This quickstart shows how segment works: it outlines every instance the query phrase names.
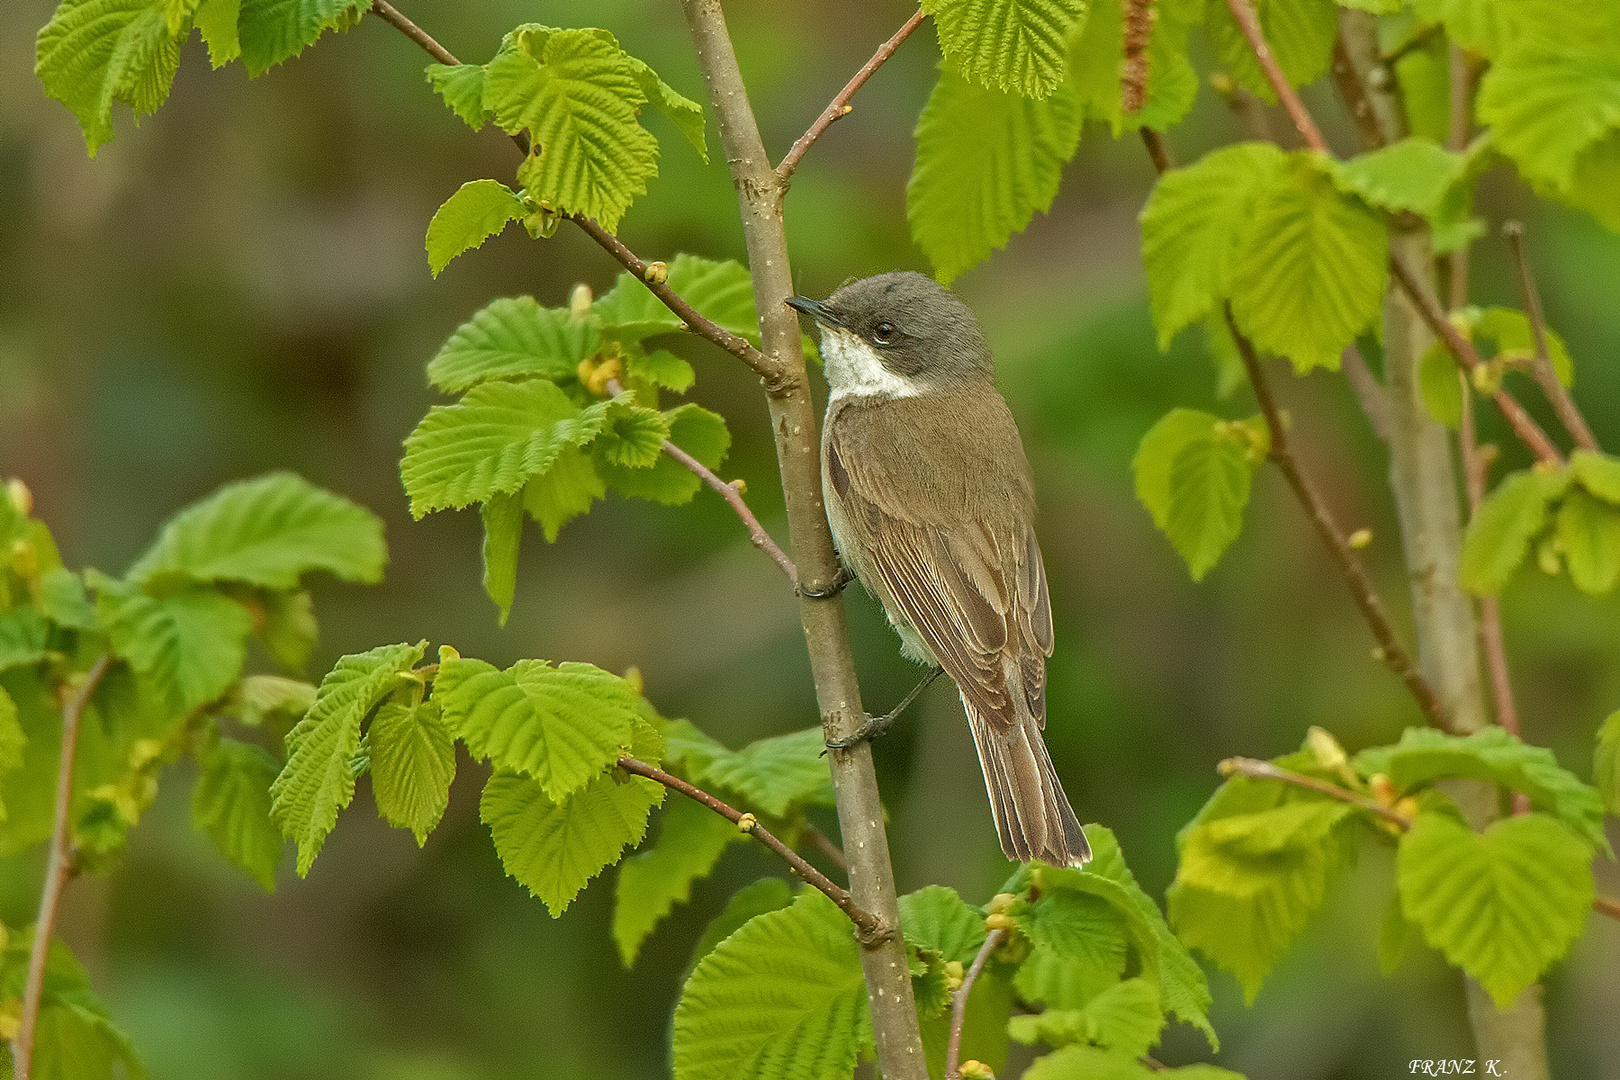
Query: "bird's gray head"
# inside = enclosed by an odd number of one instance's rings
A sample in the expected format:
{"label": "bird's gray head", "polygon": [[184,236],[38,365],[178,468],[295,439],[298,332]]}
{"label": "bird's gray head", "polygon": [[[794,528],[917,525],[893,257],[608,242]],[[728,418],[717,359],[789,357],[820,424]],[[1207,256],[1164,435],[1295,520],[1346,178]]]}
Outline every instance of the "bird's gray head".
{"label": "bird's gray head", "polygon": [[823,302],[793,296],[787,303],[813,317],[822,328],[821,341],[827,379],[835,395],[913,396],[929,388],[991,378],[993,368],[989,344],[972,311],[934,279],[915,272],[901,271],[877,275],[845,284]]}

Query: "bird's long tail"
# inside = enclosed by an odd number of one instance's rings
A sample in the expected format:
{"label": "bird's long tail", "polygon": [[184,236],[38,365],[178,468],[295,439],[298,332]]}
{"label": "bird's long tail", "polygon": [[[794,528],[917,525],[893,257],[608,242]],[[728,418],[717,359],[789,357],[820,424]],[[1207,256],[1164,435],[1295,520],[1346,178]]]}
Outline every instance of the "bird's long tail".
{"label": "bird's long tail", "polygon": [[991,727],[964,698],[964,707],[976,744],[1001,845],[1009,860],[1026,862],[1037,859],[1058,866],[1081,866],[1091,858],[1090,847],[1053,767],[1041,733],[1033,719],[1025,715],[1008,731]]}

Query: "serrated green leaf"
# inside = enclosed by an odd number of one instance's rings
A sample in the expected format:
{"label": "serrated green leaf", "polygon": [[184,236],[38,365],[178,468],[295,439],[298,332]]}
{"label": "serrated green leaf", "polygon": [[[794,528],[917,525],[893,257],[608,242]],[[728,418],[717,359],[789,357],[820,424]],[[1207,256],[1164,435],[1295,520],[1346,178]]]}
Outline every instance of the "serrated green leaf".
{"label": "serrated green leaf", "polygon": [[1172,505],[1170,480],[1173,464],[1183,448],[1193,442],[1209,438],[1220,421],[1218,417],[1202,411],[1177,407],[1167,413],[1143,436],[1132,462],[1136,493],[1139,500],[1149,511],[1156,526],[1162,530],[1167,529]]}
{"label": "serrated green leaf", "polygon": [[[1202,0],[1161,0],[1157,8],[1158,17],[1153,26],[1148,51],[1148,81],[1146,99],[1139,113],[1120,119],[1163,132],[1180,122],[1190,111],[1196,100],[1201,80],[1190,59],[1188,39],[1192,27],[1204,21],[1204,5]],[[1114,130],[1117,138],[1122,125],[1116,123]]]}
{"label": "serrated green leaf", "polygon": [[[36,1030],[31,1076],[41,1080],[146,1080],[146,1072],[128,1037],[112,1025],[107,1009],[92,990],[87,972],[60,940],[53,940],[48,947],[40,1010]],[[21,999],[32,945],[32,929],[9,934],[5,946],[3,991],[8,1000]]]}
{"label": "serrated green leaf", "polygon": [[0,670],[12,667],[33,665],[45,657],[50,627],[38,609],[30,605],[20,605],[6,611],[0,611]]}
{"label": "serrated green leaf", "polygon": [[1387,146],[1362,154],[1343,162],[1334,161],[1329,166],[1332,178],[1344,192],[1358,195],[1373,205],[1394,211],[1408,211],[1427,217],[1436,213],[1452,185],[1463,176],[1468,160],[1465,155],[1449,150],[1425,138],[1408,137]]}
{"label": "serrated green leaf", "polygon": [[595,500],[604,497],[607,487],[591,458],[575,447],[564,447],[549,470],[530,479],[523,490],[523,507],[542,528],[547,541],[554,542],[562,526],[574,517],[589,510]]}
{"label": "serrated green leaf", "polygon": [[[667,265],[667,285],[688,302],[698,313],[722,328],[758,343],[759,327],[751,276],[747,267],[733,260],[718,261],[682,253]],[[600,322],[604,334],[617,340],[636,341],[659,334],[677,332],[686,328],[682,320],[667,308],[633,273],[621,273],[612,288],[594,301],[592,312]]]}
{"label": "serrated green leaf", "polygon": [[241,0],[203,0],[196,8],[195,24],[209,51],[211,65],[215,70],[240,57],[240,46],[238,28]]}
{"label": "serrated green leaf", "polygon": [[1497,56],[1513,37],[1519,33],[1520,14],[1528,14],[1529,5],[1497,3],[1493,0],[1414,0],[1414,12],[1426,22],[1442,22],[1448,37],[1462,47],[1492,57]]}
{"label": "serrated green leaf", "polygon": [[[603,480],[624,495],[642,498],[668,505],[680,505],[690,501],[702,486],[701,478],[673,459],[664,454],[650,468],[632,469],[617,466],[600,458],[596,459],[597,472]],[[691,403],[666,411],[663,415],[669,426],[669,439],[710,469],[718,468],[729,447],[730,435],[722,416]]]}
{"label": "serrated green leaf", "polygon": [[180,512],[166,525],[153,545],[130,569],[128,578],[141,584],[170,573],[198,581],[235,581],[278,590],[296,589],[302,575],[323,569],[342,579],[372,583],[380,581],[387,556],[382,523],[373,513],[346,499],[317,487],[288,471],[231,484]]}
{"label": "serrated green leaf", "polygon": [[406,440],[401,469],[402,481],[411,498],[411,513],[418,518],[437,509],[455,508],[521,490],[530,477],[551,467],[563,447],[588,443],[600,429],[604,411],[595,407],[581,411],[555,383],[540,378],[517,382],[486,382],[475,386],[456,404],[433,407]]}
{"label": "serrated green leaf", "polygon": [[440,719],[440,708],[434,700],[408,705],[388,701],[379,708],[367,734],[373,791],[379,812],[392,826],[411,829],[420,847],[440,820],[449,802],[449,789],[456,772],[454,741]]}
{"label": "serrated green leaf", "polygon": [[767,877],[754,882],[735,893],[720,914],[711,921],[694,949],[685,974],[680,981],[683,986],[695,966],[718,945],[758,915],[788,907],[793,903],[794,894],[787,882],[779,878]]}
{"label": "serrated green leaf", "polygon": [[966,904],[955,890],[944,886],[933,885],[899,897],[900,920],[905,939],[912,944],[934,951],[946,960],[955,960],[967,965],[972,961],[983,944],[987,933],[982,913]]}
{"label": "serrated green leaf", "polygon": [[759,740],[738,751],[725,751],[707,760],[701,771],[702,781],[726,787],[744,797],[750,809],[757,809],[774,817],[784,817],[791,806],[830,805],[832,798],[831,778],[827,759],[821,754],[825,748],[825,736],[818,726],[806,730]]}
{"label": "serrated green leaf", "polygon": [[1600,595],[1611,590],[1620,578],[1620,510],[1578,489],[1570,492],[1560,506],[1555,519],[1556,541],[1574,585],[1591,595]]}
{"label": "serrated green leaf", "polygon": [[1185,561],[1193,581],[1200,581],[1241,531],[1243,511],[1247,503],[1255,465],[1246,446],[1219,433],[1186,442],[1176,453],[1169,470],[1169,504],[1164,531]]}
{"label": "serrated green leaf", "polygon": [[1134,1058],[1121,1053],[1087,1045],[1070,1045],[1036,1060],[1024,1074],[1024,1080],[1153,1080],[1162,1075],[1173,1075],[1181,1070],[1170,1070],[1165,1073],[1151,1072]]}
{"label": "serrated green leaf", "polygon": [[198,756],[201,772],[192,798],[192,815],[196,826],[206,832],[226,858],[259,881],[266,891],[274,892],[276,870],[283,852],[284,839],[271,817],[271,786],[281,769],[280,763],[260,746],[229,739],[221,739]]}
{"label": "serrated green leaf", "polygon": [[611,34],[601,30],[559,30],[528,23],[509,33],[496,57],[485,66],[484,102],[498,125],[509,134],[527,130],[533,149],[518,171],[519,180],[533,197],[561,213],[579,213],[596,219],[611,232],[629,206],[657,173],[658,143],[637,121],[638,110],[648,102],[636,69]]}
{"label": "serrated green leaf", "polygon": [[444,722],[476,758],[492,760],[497,767],[531,775],[553,802],[563,801],[608,769],[631,742],[640,714],[640,698],[626,681],[587,663],[567,662],[554,668],[541,660],[521,660],[503,672],[480,660],[457,658],[442,663],[434,684],[434,699],[440,702]]}
{"label": "serrated green leaf", "polygon": [[1587,212],[1612,231],[1620,232],[1620,128],[1615,128],[1581,152],[1577,159],[1571,183],[1565,188],[1549,190],[1552,196],[1569,205]]}
{"label": "serrated green leaf", "polygon": [[[1536,356],[1534,331],[1528,318],[1523,312],[1501,307],[1489,307],[1474,313],[1470,323],[1474,337],[1492,340],[1496,345],[1496,356],[1505,360],[1529,361]],[[1547,328],[1546,333],[1549,359],[1561,383],[1566,386],[1573,386],[1574,376],[1573,361],[1561,336],[1554,330]]]}
{"label": "serrated green leaf", "polygon": [[1608,813],[1620,816],[1620,710],[1608,716],[1598,731],[1594,760],[1594,782],[1602,797],[1604,806]]}
{"label": "serrated green leaf", "polygon": [[1506,476],[1477,508],[1467,527],[1461,552],[1460,579],[1465,588],[1477,595],[1495,595],[1501,591],[1524,558],[1530,543],[1546,526],[1551,503],[1569,486],[1569,475],[1532,469],[1519,471]]}
{"label": "serrated green leaf", "polygon": [[240,709],[237,718],[246,726],[261,726],[269,715],[280,714],[301,716],[313,706],[317,697],[317,687],[306,682],[277,676],[255,675],[243,678],[239,687]]}
{"label": "serrated green leaf", "polygon": [[615,402],[607,411],[606,419],[593,447],[597,459],[615,467],[634,469],[649,469],[660,459],[665,441],[670,436],[670,420],[656,410],[628,403]]}
{"label": "serrated green leaf", "polygon": [[1239,244],[1231,281],[1233,315],[1239,329],[1263,352],[1288,357],[1301,374],[1320,366],[1337,370],[1342,352],[1378,316],[1388,277],[1386,228],[1381,215],[1356,199],[1342,195],[1309,157],[1296,156],[1289,168],[1280,169],[1258,198]]}
{"label": "serrated green leaf", "polygon": [[370,6],[369,0],[241,0],[237,27],[241,55],[250,77],[254,77],[296,55],[312,44],[328,29],[348,29]]}
{"label": "serrated green leaf", "polygon": [[1068,37],[1077,32],[1087,12],[1086,0],[924,0],[923,10],[934,18],[942,53],[966,77],[986,87],[1034,98],[1045,98],[1057,89],[1064,76]]}
{"label": "serrated green leaf", "polygon": [[1090,1043],[1133,1057],[1140,1057],[1156,1044],[1164,1024],[1157,985],[1138,977],[1116,982],[1096,994],[1081,1010],[1050,1010],[1036,1015],[1013,1017],[1009,1024],[1010,1037],[1025,1045],[1043,1042],[1052,1046]]}
{"label": "serrated green leaf", "polygon": [[1460,426],[1465,391],[1456,362],[1442,343],[1434,342],[1424,353],[1419,366],[1419,387],[1425,409],[1434,420],[1456,431]]}
{"label": "serrated green leaf", "polygon": [[695,382],[695,374],[690,362],[664,349],[657,349],[646,353],[628,358],[627,365],[631,379],[641,380],[683,394]]}
{"label": "serrated green leaf", "polygon": [[1363,749],[1352,761],[1361,775],[1386,774],[1401,795],[1445,777],[1467,777],[1497,783],[1528,796],[1534,808],[1553,815],[1583,835],[1598,849],[1608,848],[1602,825],[1603,806],[1597,793],[1572,773],[1562,768],[1551,750],[1527,744],[1498,727],[1489,727],[1468,736],[1456,736],[1428,728],[1408,728],[1396,745]]}
{"label": "serrated green leaf", "polygon": [[221,696],[238,677],[245,659],[245,640],[252,628],[252,617],[244,606],[210,588],[192,586],[159,598],[106,577],[96,579],[99,617],[108,634],[115,654],[159,687],[174,710],[185,713]]}
{"label": "serrated green leaf", "polygon": [[1061,891],[1040,896],[1020,919],[1020,927],[1033,946],[1014,978],[1014,984],[1025,1001],[1044,1003],[1052,1009],[1079,1009],[1109,986],[1118,983],[1125,971],[1128,952],[1127,929],[1123,917],[1106,899],[1084,893]]}
{"label": "serrated green leaf", "polygon": [[638,775],[622,781],[611,774],[600,774],[560,804],[552,800],[537,781],[518,773],[498,772],[486,783],[480,805],[480,818],[488,826],[506,872],[544,902],[553,918],[559,917],[589,881],[644,835],[650,810],[664,799],[664,787]]}
{"label": "serrated green leaf", "polygon": [[425,70],[427,80],[451,111],[477,132],[490,120],[491,112],[484,105],[484,70],[482,66],[473,64],[447,65],[432,63]]}
{"label": "serrated green leaf", "polygon": [[1399,890],[1392,892],[1381,923],[1378,945],[1378,959],[1381,972],[1387,977],[1394,974],[1405,954],[1411,933],[1411,924],[1407,922],[1401,908]]}
{"label": "serrated green leaf", "polygon": [[646,98],[668,117],[696,151],[706,165],[709,161],[706,146],[705,120],[702,106],[680,94],[662,80],[650,66],[637,58],[626,54],[626,58]]}
{"label": "serrated green leaf", "polygon": [[318,626],[314,614],[312,597],[305,591],[269,593],[261,595],[263,622],[258,629],[258,636],[272,658],[289,672],[302,673],[318,639]]}
{"label": "serrated green leaf", "polygon": [[558,382],[576,379],[579,362],[597,352],[601,336],[590,321],[574,318],[566,309],[544,309],[530,296],[496,299],[459,327],[427,365],[429,383],[444,391],[459,394],[486,380],[538,377]]}
{"label": "serrated green leaf", "polygon": [[1141,215],[1144,259],[1160,349],[1166,349],[1179,331],[1199,320],[1219,315],[1219,303],[1229,295],[1237,247],[1258,198],[1287,163],[1287,156],[1270,143],[1245,143],[1210,152],[1193,165],[1169,171],[1159,179]]}
{"label": "serrated green leaf", "polygon": [[1570,456],[1571,475],[1587,491],[1612,505],[1620,505],[1620,460],[1604,454],[1597,454],[1578,448]]}
{"label": "serrated green leaf", "polygon": [[1507,1009],[1582,933],[1595,893],[1588,842],[1554,818],[1534,812],[1498,820],[1479,835],[1449,815],[1423,812],[1400,842],[1397,861],[1398,882],[1405,915],[1420,926],[1428,943],[1483,984],[1500,1009]]}
{"label": "serrated green leaf", "polygon": [[415,645],[403,644],[377,647],[367,652],[342,657],[320,683],[315,704],[287,736],[288,760],[271,788],[272,803],[271,814],[284,835],[298,843],[298,876],[304,877],[335,823],[338,812],[352,801],[355,777],[350,765],[360,745],[361,726],[365,716],[399,686],[402,678],[421,658],[426,648],[425,640]]}
{"label": "serrated green leaf", "polygon": [[[1315,81],[1329,70],[1338,29],[1337,11],[1333,0],[1261,0],[1256,4],[1263,36],[1291,85],[1301,86]],[[1273,106],[1278,97],[1225,3],[1209,4],[1206,26],[1217,57],[1242,87]]]}
{"label": "serrated green leaf", "polygon": [[946,64],[916,126],[917,153],[905,200],[913,238],[933,265],[936,278],[947,283],[1006,244],[1011,235],[1027,226],[1036,211],[1049,209],[1058,189],[1063,165],[1073,157],[1079,141],[1082,113],[1074,94],[1064,86],[1041,101],[974,85]]}
{"label": "serrated green leaf", "polygon": [[522,494],[496,494],[480,507],[483,530],[482,558],[483,562],[483,585],[486,593],[499,609],[500,625],[505,626],[514,598],[524,507]]}
{"label": "serrated green leaf", "polygon": [[789,908],[757,916],[702,958],[687,983],[674,1017],[673,1056],[675,1080],[831,1080],[848,1077],[855,1066],[858,1048],[871,1040],[871,1024],[857,944],[847,918],[821,892],[806,889]]}
{"label": "serrated green leaf", "polygon": [[[24,754],[28,740],[20,722],[17,706],[6,689],[0,685],[0,776],[13,772],[24,765]],[[0,801],[0,825],[4,824],[8,817],[5,805]]]}
{"label": "serrated green leaf", "polygon": [[50,96],[66,105],[79,120],[90,155],[113,137],[112,109],[115,102],[129,105],[137,117],[154,112],[168,95],[178,63],[180,45],[191,28],[188,19],[180,30],[171,30],[163,0],[64,0],[38,35],[35,70]]}
{"label": "serrated green leaf", "polygon": [[522,200],[506,185],[490,178],[466,182],[438,208],[428,226],[425,245],[432,274],[435,278],[457,256],[468,250],[479,247],[490,237],[500,233],[510,221],[521,220],[530,213]]}
{"label": "serrated green leaf", "polygon": [[[1121,77],[1124,52],[1124,0],[1103,0],[1088,4],[1089,9],[1079,31],[1070,35],[1065,88],[1072,90],[1085,118],[1107,124],[1116,137],[1123,131],[1124,123]],[[1167,21],[1176,24],[1179,20],[1161,20],[1155,24],[1153,37],[1157,38],[1160,23]],[[1150,76],[1148,83],[1151,95],[1157,80]],[[1170,5],[1161,4],[1159,14],[1164,16]]]}
{"label": "serrated green leaf", "polygon": [[97,626],[95,606],[89,601],[84,583],[80,576],[62,567],[56,567],[42,573],[40,578],[39,607],[42,614],[58,625],[78,630],[95,630]]}
{"label": "serrated green leaf", "polygon": [[728,845],[745,837],[732,822],[693,800],[682,798],[672,802],[664,812],[657,841],[650,849],[625,860],[620,869],[616,887],[613,934],[625,967],[632,967],[644,941],[676,904],[688,902],[693,882],[708,875]]}

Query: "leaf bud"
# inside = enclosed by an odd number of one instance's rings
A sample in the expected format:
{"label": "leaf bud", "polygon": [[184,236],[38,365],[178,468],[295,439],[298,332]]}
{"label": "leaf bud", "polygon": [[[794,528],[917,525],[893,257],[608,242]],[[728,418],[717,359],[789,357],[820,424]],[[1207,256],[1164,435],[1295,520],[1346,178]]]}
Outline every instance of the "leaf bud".
{"label": "leaf bud", "polygon": [[1539,568],[1549,576],[1556,576],[1562,571],[1562,559],[1558,551],[1555,539],[1550,536],[1543,539],[1538,543],[1536,555]]}
{"label": "leaf bud", "polygon": [[624,679],[638,696],[644,696],[644,682],[642,674],[637,666],[630,666],[623,674]]}
{"label": "leaf bud", "polygon": [[1361,528],[1352,533],[1347,538],[1347,543],[1350,548],[1358,550],[1364,549],[1370,545],[1373,537],[1372,531],[1367,528]]}
{"label": "leaf bud", "polygon": [[1377,773],[1369,778],[1369,788],[1375,800],[1380,804],[1387,807],[1393,806],[1396,800],[1396,791],[1392,782],[1387,774]]}
{"label": "leaf bud", "polygon": [[730,485],[737,491],[739,495],[744,495],[747,491],[746,481],[742,478],[738,478],[730,481]]}
{"label": "leaf bud", "polygon": [[578,283],[573,288],[569,297],[569,310],[572,317],[577,320],[583,320],[589,316],[593,300],[592,292],[588,284]]}
{"label": "leaf bud", "polygon": [[37,580],[39,573],[38,549],[35,544],[27,540],[17,539],[11,544],[10,559],[11,569],[20,577],[29,581]]}
{"label": "leaf bud", "polygon": [[1217,72],[1209,75],[1209,83],[1212,89],[1220,95],[1230,97],[1235,91],[1236,87],[1233,79],[1227,74],[1223,72]]}
{"label": "leaf bud", "polygon": [[742,814],[736,824],[739,831],[745,834],[750,834],[757,827],[758,823],[756,816],[750,812]]}
{"label": "leaf bud", "polygon": [[960,989],[965,979],[964,965],[958,959],[944,963],[945,984],[948,991],[953,993]]}
{"label": "leaf bud", "polygon": [[439,661],[441,665],[461,658],[459,651],[452,646],[448,645],[441,645],[438,651]]}
{"label": "leaf bud", "polygon": [[1012,914],[1022,903],[1021,899],[1017,894],[1008,893],[999,893],[994,896],[986,908],[987,914]]}
{"label": "leaf bud", "polygon": [[650,284],[665,284],[668,279],[668,268],[666,263],[662,261],[654,261],[646,265],[643,275],[643,279]]}
{"label": "leaf bud", "polygon": [[1415,822],[1420,810],[1418,800],[1412,796],[1407,796],[1400,799],[1393,808],[1394,812],[1406,821],[1409,825]]}
{"label": "leaf bud", "polygon": [[1321,727],[1312,725],[1308,730],[1305,742],[1319,764],[1323,769],[1341,774],[1349,766],[1348,756],[1342,746],[1332,734]]}
{"label": "leaf bud", "polygon": [[1481,395],[1492,396],[1501,388],[1502,376],[1502,366],[1494,361],[1478,363],[1471,371],[1471,380],[1475,388]]}
{"label": "leaf bud", "polygon": [[961,1080],[995,1080],[994,1072],[987,1064],[975,1059],[970,1059],[961,1063],[959,1073]]}
{"label": "leaf bud", "polygon": [[1017,930],[1017,921],[1009,914],[1002,912],[996,912],[986,916],[985,923],[987,931],[1002,930],[1010,932]]}
{"label": "leaf bud", "polygon": [[31,516],[33,507],[33,497],[31,491],[21,479],[13,478],[6,482],[6,495],[11,504],[18,514],[25,518]]}

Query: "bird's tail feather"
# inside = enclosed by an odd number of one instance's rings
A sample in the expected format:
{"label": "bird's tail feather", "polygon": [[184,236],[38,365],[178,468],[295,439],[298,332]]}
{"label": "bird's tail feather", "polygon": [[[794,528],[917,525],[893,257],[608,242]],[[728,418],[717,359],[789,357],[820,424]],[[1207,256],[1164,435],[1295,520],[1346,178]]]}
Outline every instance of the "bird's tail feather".
{"label": "bird's tail feather", "polygon": [[964,698],[964,706],[975,741],[1003,851],[1010,860],[1025,862],[1037,859],[1058,866],[1081,866],[1092,857],[1089,845],[1057,777],[1039,729],[1031,718],[1025,717],[1007,731],[995,730]]}

